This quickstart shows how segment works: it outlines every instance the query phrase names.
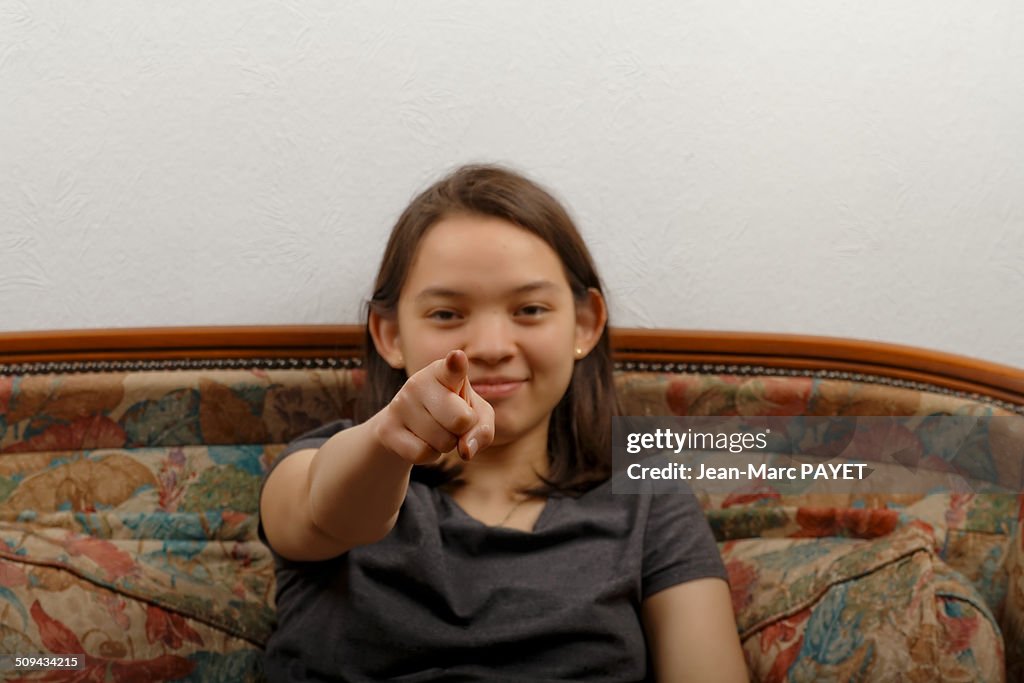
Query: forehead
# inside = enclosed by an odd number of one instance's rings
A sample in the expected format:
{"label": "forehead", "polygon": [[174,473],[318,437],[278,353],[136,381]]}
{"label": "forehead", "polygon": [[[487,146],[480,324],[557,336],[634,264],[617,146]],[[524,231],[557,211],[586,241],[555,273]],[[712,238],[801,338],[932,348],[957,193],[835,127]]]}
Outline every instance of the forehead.
{"label": "forehead", "polygon": [[565,292],[571,291],[560,257],[541,237],[502,218],[469,214],[459,214],[444,218],[429,229],[420,241],[402,292],[413,296],[425,289],[443,288],[467,294],[507,292],[532,282],[549,281]]}

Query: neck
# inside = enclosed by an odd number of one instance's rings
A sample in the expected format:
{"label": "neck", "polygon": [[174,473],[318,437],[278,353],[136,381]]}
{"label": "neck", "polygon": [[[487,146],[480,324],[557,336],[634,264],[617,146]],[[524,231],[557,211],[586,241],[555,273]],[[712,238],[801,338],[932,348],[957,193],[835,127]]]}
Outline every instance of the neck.
{"label": "neck", "polygon": [[463,486],[487,497],[513,497],[518,490],[534,487],[542,483],[537,475],[547,476],[549,469],[547,446],[548,422],[546,421],[535,429],[512,442],[494,444],[478,454],[472,461],[464,463],[460,479],[464,482]]}

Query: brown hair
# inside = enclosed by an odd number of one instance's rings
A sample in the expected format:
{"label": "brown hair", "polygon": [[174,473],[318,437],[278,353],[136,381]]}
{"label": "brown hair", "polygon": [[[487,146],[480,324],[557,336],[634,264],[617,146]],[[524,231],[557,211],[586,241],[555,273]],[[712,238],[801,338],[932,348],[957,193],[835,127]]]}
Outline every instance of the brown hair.
{"label": "brown hair", "polygon": [[[367,322],[370,309],[387,318],[397,314],[398,300],[420,241],[429,229],[445,217],[459,212],[502,218],[540,237],[556,252],[563,266],[575,300],[584,301],[590,288],[603,292],[592,258],[568,213],[551,194],[535,183],[504,167],[489,165],[462,166],[418,195],[400,216],[390,235],[367,309]],[[595,348],[584,358],[576,362],[568,390],[553,411],[548,438],[550,465],[544,488],[534,493],[581,493],[608,479],[611,471],[611,419],[619,411],[614,389],[609,335],[607,324]],[[364,344],[367,381],[357,418],[366,419],[386,406],[407,380],[405,372],[393,368],[377,353],[367,323]],[[412,478],[434,485],[455,479],[461,468],[415,467]]]}

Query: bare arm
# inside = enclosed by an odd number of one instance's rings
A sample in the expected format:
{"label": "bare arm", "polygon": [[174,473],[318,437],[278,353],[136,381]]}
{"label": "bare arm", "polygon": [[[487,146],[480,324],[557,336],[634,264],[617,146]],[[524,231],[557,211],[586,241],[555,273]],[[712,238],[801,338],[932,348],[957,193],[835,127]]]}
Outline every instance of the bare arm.
{"label": "bare arm", "polygon": [[275,468],[265,482],[260,501],[261,522],[271,547],[281,556],[295,561],[315,561],[335,557],[354,547],[379,541],[393,528],[407,491],[412,465],[434,462],[457,446],[466,459],[488,446],[493,438],[494,410],[471,389],[466,375],[468,364],[465,354],[459,350],[415,373],[405,384],[390,404],[364,423],[333,435],[319,450],[309,449],[293,453]]}
{"label": "bare arm", "polygon": [[332,437],[318,450],[309,449],[293,453],[276,467],[265,483],[260,502],[261,520],[269,543],[280,556],[297,561],[322,560],[337,556],[358,545],[376,542],[391,529],[405,495],[413,465],[382,446],[374,436],[373,418],[368,422],[342,431]]}
{"label": "bare arm", "polygon": [[728,585],[725,581],[717,578],[706,578],[679,584],[653,594],[644,601],[642,607],[643,621],[657,680],[686,683],[740,683],[750,680],[737,632]]}

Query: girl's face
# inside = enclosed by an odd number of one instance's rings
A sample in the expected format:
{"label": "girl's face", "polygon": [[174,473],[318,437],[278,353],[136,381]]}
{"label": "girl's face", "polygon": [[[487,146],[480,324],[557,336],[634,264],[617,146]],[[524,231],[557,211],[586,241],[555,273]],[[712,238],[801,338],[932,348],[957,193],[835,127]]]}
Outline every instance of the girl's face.
{"label": "girl's face", "polygon": [[592,289],[584,302],[575,301],[558,254],[538,236],[503,219],[473,214],[459,214],[445,218],[429,229],[422,239],[399,297],[397,316],[394,321],[381,321],[377,350],[394,367],[403,368],[409,376],[455,349],[463,349],[469,360],[469,380],[476,392],[495,408],[495,445],[512,442],[541,430],[546,440],[549,417],[568,388],[576,360],[583,357],[598,342],[607,316],[601,295]]}

